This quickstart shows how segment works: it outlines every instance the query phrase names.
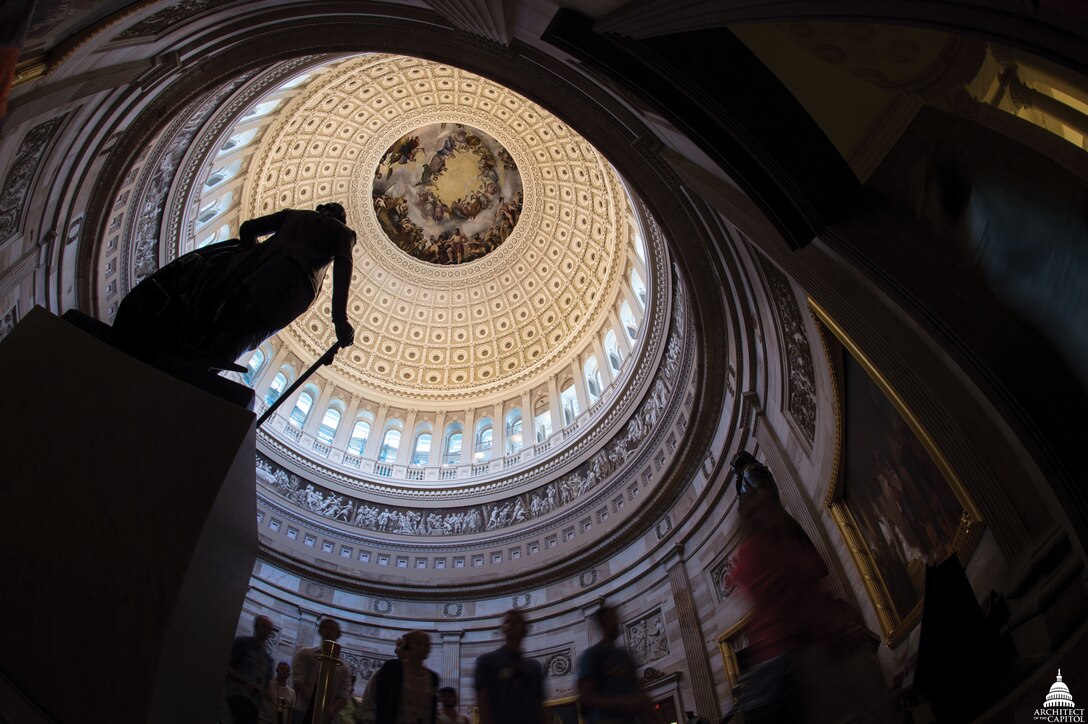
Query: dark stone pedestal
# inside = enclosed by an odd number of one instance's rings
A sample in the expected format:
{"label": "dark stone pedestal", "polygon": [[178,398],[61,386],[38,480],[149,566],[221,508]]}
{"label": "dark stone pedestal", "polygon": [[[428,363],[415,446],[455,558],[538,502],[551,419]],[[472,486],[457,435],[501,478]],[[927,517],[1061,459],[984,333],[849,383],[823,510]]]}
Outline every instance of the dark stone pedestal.
{"label": "dark stone pedestal", "polygon": [[74,722],[214,722],[221,703],[224,672],[257,547],[254,474],[255,422],[254,413],[140,362],[39,308],[32,311],[0,344],[0,412],[4,419],[0,450],[0,720]]}

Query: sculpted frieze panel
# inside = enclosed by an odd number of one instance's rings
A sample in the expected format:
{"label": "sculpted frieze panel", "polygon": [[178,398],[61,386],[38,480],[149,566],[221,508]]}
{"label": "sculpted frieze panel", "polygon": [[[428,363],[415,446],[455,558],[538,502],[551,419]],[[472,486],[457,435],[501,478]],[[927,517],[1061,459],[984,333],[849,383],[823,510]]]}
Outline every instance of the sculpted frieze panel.
{"label": "sculpted frieze panel", "polygon": [[771,290],[771,297],[780,323],[787,367],[787,390],[786,411],[810,443],[814,442],[816,421],[816,383],[811,351],[800,310],[788,278],[774,264],[757,254]]}
{"label": "sculpted frieze panel", "polygon": [[629,653],[640,666],[666,656],[670,653],[670,648],[664,618],[660,608],[654,611],[625,624],[626,640]]}
{"label": "sculpted frieze panel", "polygon": [[647,396],[620,433],[587,461],[571,472],[554,481],[522,494],[483,504],[438,510],[375,505],[304,480],[258,453],[256,460],[256,471],[258,479],[290,501],[318,515],[380,533],[410,536],[438,536],[471,534],[496,531],[548,515],[563,506],[571,505],[597,488],[623,468],[659,424],[673,392],[671,387],[676,382],[684,346],[683,330],[677,330],[669,339],[664,363]]}
{"label": "sculpted frieze panel", "polygon": [[0,241],[4,241],[18,229],[32,180],[49,145],[66,117],[62,115],[39,124],[28,131],[21,142],[0,192]]}

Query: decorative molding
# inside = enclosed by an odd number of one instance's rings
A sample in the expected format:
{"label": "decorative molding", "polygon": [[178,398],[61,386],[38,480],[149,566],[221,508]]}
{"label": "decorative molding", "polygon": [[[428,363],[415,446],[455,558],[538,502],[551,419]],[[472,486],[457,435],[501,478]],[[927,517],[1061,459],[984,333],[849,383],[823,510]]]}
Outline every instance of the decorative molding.
{"label": "decorative molding", "polygon": [[535,660],[540,663],[545,678],[561,678],[573,674],[573,647],[568,646],[563,648],[541,653],[535,653],[527,654],[526,657]]}
{"label": "decorative molding", "polygon": [[462,616],[464,608],[463,603],[458,602],[456,603],[445,603],[443,606],[443,616],[447,618],[458,618]]}
{"label": "decorative molding", "polygon": [[383,599],[373,599],[372,608],[375,613],[384,614],[391,614],[393,611],[393,602]]}
{"label": "decorative molding", "polygon": [[0,191],[0,241],[4,241],[18,230],[33,180],[51,142],[67,116],[64,114],[50,119],[31,128],[23,138]]}
{"label": "decorative molding", "polygon": [[176,0],[172,4],[140,21],[115,36],[114,41],[131,40],[141,38],[152,38],[183,23],[201,13],[222,6],[222,0]]}
{"label": "decorative molding", "polygon": [[666,656],[671,652],[664,618],[660,606],[653,611],[625,624],[625,639],[628,650],[632,657],[639,665],[643,665]]}
{"label": "decorative molding", "polygon": [[532,600],[531,593],[521,593],[513,596],[512,601],[512,609],[523,609],[530,606]]}
{"label": "decorative molding", "polygon": [[655,524],[655,531],[658,541],[664,539],[672,529],[673,525],[670,513],[665,515]]}
{"label": "decorative molding", "polygon": [[735,559],[730,555],[713,564],[707,571],[718,603],[722,603],[734,593],[738,585],[734,575]]}
{"label": "decorative molding", "polygon": [[388,659],[380,658],[360,652],[352,651],[341,649],[340,659],[348,664],[353,674],[360,680],[368,680]]}
{"label": "decorative molding", "polygon": [[596,568],[579,575],[579,586],[584,589],[596,584],[598,580],[598,572]]}
{"label": "decorative molding", "polygon": [[817,414],[815,374],[812,355],[800,308],[788,277],[769,260],[757,252],[756,256],[767,279],[771,298],[776,311],[781,331],[786,367],[786,412],[796,425],[810,445],[814,442]]}

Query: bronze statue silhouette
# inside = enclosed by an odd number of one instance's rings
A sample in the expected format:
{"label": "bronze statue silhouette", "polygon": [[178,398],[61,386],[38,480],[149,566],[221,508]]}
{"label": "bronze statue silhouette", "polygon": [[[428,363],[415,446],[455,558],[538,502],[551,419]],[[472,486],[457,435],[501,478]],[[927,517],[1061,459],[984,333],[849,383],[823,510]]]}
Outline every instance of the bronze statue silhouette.
{"label": "bronze statue silhouette", "polygon": [[[347,299],[353,270],[352,251],[357,234],[346,225],[346,213],[339,203],[320,204],[315,211],[286,209],[242,223],[238,239],[215,244],[186,254],[140,282],[121,302],[113,326],[117,343],[130,352],[151,362],[164,353],[210,369],[240,369],[233,363],[242,353],[255,348],[307,310],[319,294],[329,264],[333,262],[332,320],[335,326],[338,348],[352,345],[355,332],[347,317]],[[274,235],[264,243],[258,243],[259,236]]]}

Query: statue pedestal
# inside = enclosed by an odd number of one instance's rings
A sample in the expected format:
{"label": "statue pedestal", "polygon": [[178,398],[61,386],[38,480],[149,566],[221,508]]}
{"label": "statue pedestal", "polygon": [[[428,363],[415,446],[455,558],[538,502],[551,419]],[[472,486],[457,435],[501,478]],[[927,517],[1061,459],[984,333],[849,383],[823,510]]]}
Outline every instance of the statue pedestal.
{"label": "statue pedestal", "polygon": [[[257,549],[254,472],[255,418],[252,412],[131,358],[91,335],[37,307],[0,344],[0,406],[5,422],[0,442],[0,576],[4,616],[0,626],[0,720],[37,720],[63,722],[214,722],[221,706],[225,668]],[[244,388],[216,377],[208,389],[230,385],[237,396]]]}

